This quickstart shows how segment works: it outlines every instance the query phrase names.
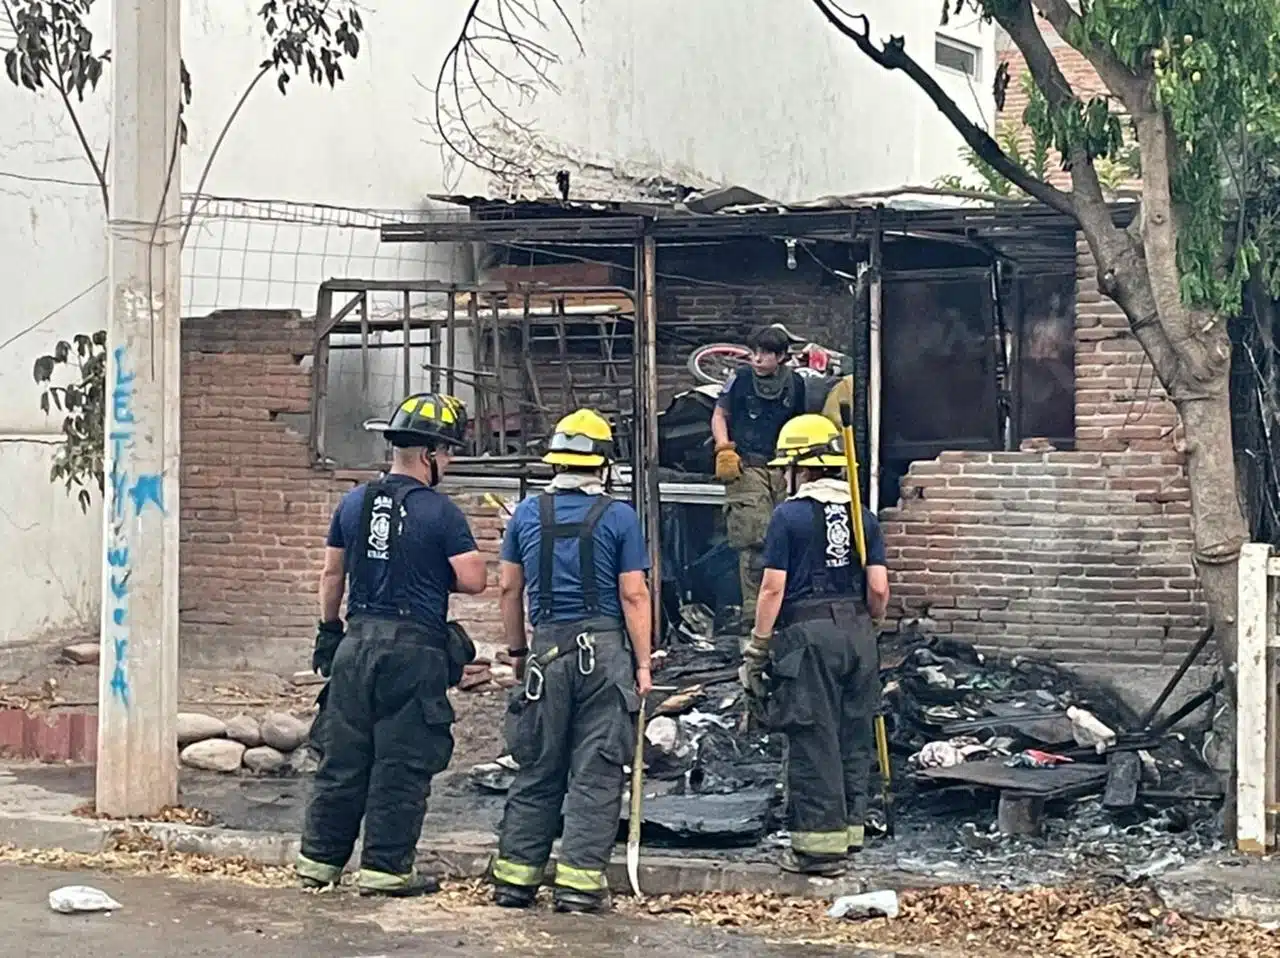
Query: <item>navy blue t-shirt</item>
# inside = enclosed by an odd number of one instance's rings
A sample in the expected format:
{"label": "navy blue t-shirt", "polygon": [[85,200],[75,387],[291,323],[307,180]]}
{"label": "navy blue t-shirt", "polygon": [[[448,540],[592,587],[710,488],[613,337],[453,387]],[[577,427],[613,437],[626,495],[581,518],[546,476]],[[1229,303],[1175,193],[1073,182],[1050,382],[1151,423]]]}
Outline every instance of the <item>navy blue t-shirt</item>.
{"label": "navy blue t-shirt", "polygon": [[[774,509],[763,546],[764,567],[787,572],[784,602],[805,598],[813,592],[813,566],[817,533],[813,499],[786,500]],[[828,529],[825,561],[831,587],[841,594],[858,594],[861,590],[861,571],[847,504],[829,504],[824,506],[824,523]],[[886,564],[885,544],[876,515],[864,507],[862,511],[868,566]]]}
{"label": "navy blue t-shirt", "polygon": [[[415,619],[432,630],[445,630],[450,589],[456,580],[449,558],[478,549],[463,512],[450,498],[407,475],[388,475],[384,481],[396,488],[419,487],[403,500],[404,527],[398,542],[398,555],[391,557],[404,588],[408,608]],[[387,559],[369,558],[364,561],[363,579],[357,573],[357,550],[373,545],[385,547],[385,541],[365,543],[360,540],[366,484],[359,485],[343,497],[333,515],[327,541],[329,547],[345,549],[349,588],[348,609],[367,604],[367,614],[397,616],[398,610],[389,589],[384,589],[389,564]],[[381,601],[371,603],[371,597],[381,595]]]}
{"label": "navy blue t-shirt", "polygon": [[[538,495],[522,501],[516,508],[507,526],[501,551],[502,560],[523,565],[530,622],[534,624],[580,620],[588,616],[581,585],[580,542],[576,537],[558,539],[554,547],[552,614],[545,617],[539,607],[541,530]],[[650,563],[639,518],[630,504],[615,500],[601,516],[594,530],[595,574],[600,615],[622,619],[622,609],[617,580],[624,573],[649,570]],[[554,494],[556,522],[569,523],[582,521],[597,498],[577,491]]]}

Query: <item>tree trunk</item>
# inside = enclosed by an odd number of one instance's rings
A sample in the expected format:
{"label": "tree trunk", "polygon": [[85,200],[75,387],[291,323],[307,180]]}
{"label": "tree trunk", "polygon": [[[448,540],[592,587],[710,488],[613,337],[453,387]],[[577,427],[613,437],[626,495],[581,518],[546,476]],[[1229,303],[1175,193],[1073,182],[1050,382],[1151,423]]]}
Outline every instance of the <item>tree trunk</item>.
{"label": "tree trunk", "polygon": [[[1239,547],[1249,538],[1239,499],[1235,471],[1229,392],[1225,383],[1217,395],[1176,403],[1185,430],[1188,480],[1190,489],[1196,567],[1224,669],[1234,668],[1236,660],[1237,569]],[[1234,705],[1234,682],[1227,681],[1228,698]],[[1224,381],[1229,372],[1221,373]]]}

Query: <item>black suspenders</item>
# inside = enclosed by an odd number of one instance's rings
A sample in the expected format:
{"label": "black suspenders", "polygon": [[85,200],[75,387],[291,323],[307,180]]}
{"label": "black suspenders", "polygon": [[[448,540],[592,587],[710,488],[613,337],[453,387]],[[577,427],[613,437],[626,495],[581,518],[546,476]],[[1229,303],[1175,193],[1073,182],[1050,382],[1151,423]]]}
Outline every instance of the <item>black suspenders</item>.
{"label": "black suspenders", "polygon": [[377,593],[370,591],[365,600],[370,607],[381,601],[391,600],[401,616],[411,616],[403,586],[402,562],[399,552],[405,519],[404,504],[409,494],[427,488],[418,484],[400,483],[391,484],[381,480],[368,484],[364,495],[358,543],[355,549],[352,574],[371,589],[373,581],[371,562],[386,562],[387,575]]}
{"label": "black suspenders", "polygon": [[587,617],[599,615],[599,598],[595,566],[594,530],[600,519],[615,500],[604,494],[593,503],[581,522],[557,523],[555,516],[555,493],[545,492],[539,496],[540,541],[539,564],[539,613],[544,622],[551,611],[553,600],[554,551],[556,542],[561,539],[577,539],[579,543],[580,571],[580,585]]}

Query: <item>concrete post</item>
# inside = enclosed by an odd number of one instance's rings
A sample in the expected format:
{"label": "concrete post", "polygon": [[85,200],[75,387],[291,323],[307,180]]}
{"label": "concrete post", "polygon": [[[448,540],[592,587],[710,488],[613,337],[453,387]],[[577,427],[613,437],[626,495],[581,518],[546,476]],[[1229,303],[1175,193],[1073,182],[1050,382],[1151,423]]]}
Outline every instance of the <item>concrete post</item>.
{"label": "concrete post", "polygon": [[180,366],[180,181],[176,130],[180,103],[180,0],[117,0],[113,5],[113,83],[110,167],[108,362],[106,372],[104,551],[96,805],[99,812],[113,816],[150,815],[177,801],[176,722],[177,709]]}

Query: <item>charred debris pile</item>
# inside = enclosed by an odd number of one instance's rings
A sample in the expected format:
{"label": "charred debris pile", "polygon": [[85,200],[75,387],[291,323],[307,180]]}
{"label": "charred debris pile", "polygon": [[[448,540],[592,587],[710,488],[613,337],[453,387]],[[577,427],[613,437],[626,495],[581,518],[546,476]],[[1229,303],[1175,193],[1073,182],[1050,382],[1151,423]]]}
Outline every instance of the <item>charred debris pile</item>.
{"label": "charred debris pile", "polygon": [[[1012,868],[1029,843],[1068,868],[1102,859],[1132,872],[1214,845],[1210,837],[1221,797],[1215,778],[1176,727],[1210,699],[1203,694],[1159,722],[1153,717],[1169,695],[1165,693],[1146,716],[1136,716],[1108,692],[1040,660],[989,660],[968,643],[907,630],[881,637],[882,708],[890,745],[896,826],[894,840],[871,842],[866,856],[898,858],[934,869],[952,853],[966,860],[1008,858]],[[748,726],[736,673],[740,659],[738,636],[714,634],[710,611],[687,605],[665,648],[656,655],[647,734],[643,840],[647,845],[766,851],[784,841],[783,738]],[[490,794],[506,791],[514,766],[509,755],[471,770],[472,785]],[[877,796],[869,825],[873,836],[887,825]]]}

